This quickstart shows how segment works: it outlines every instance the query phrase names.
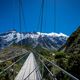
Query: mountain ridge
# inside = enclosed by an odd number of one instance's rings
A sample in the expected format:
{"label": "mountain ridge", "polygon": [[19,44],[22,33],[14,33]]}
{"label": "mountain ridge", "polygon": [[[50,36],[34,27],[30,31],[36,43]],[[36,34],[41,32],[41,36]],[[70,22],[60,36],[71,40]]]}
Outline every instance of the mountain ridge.
{"label": "mountain ridge", "polygon": [[0,34],[0,46],[2,50],[3,48],[8,46],[14,43],[16,43],[20,44],[21,40],[25,46],[26,45],[28,44],[34,47],[37,47],[35,46],[39,45],[43,47],[45,47],[49,49],[54,49],[56,45],[56,48],[62,47],[60,46],[63,45],[66,41],[68,37],[68,36],[62,33],[52,33],[54,32],[50,33],[46,33],[34,32],[24,32],[26,33],[22,32],[22,33],[15,31],[17,30],[13,30],[11,31],[10,31],[3,33]]}

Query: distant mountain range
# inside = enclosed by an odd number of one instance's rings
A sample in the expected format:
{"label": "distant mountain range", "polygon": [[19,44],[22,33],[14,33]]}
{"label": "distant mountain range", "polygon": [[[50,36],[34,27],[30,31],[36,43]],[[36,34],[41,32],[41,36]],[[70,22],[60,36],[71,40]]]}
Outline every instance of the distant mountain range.
{"label": "distant mountain range", "polygon": [[40,46],[47,49],[51,49],[56,50],[60,48],[66,41],[68,37],[68,36],[62,33],[57,34],[59,33],[47,33],[33,32],[29,32],[23,33],[25,32],[21,33],[18,32],[14,30],[12,31],[10,31],[3,33],[0,34],[0,49],[4,49],[4,48],[9,46],[13,44],[14,43],[20,44],[22,42],[23,45],[28,45],[34,47]]}

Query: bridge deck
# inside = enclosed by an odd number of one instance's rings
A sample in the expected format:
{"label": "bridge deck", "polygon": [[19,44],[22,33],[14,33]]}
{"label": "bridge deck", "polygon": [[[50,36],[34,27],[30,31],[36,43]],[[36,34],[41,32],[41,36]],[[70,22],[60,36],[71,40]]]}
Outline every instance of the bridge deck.
{"label": "bridge deck", "polygon": [[41,80],[41,76],[37,63],[33,54],[34,53],[30,53],[30,54],[26,60],[23,66],[18,74],[15,79],[16,80]]}

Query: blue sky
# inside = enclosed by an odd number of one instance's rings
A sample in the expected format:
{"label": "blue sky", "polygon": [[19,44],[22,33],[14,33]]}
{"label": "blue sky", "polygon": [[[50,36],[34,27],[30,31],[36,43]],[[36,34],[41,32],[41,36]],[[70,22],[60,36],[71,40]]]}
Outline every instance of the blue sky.
{"label": "blue sky", "polygon": [[[56,27],[55,32],[59,33],[61,32],[66,34],[69,35],[80,25],[80,0],[56,0]],[[8,30],[10,30],[14,28],[18,31],[20,31],[19,26],[19,13],[18,0],[0,0],[0,32],[4,32]],[[41,0],[22,0],[23,2],[23,10],[24,16],[24,20],[22,19],[22,31],[28,32],[37,31],[35,32],[40,31],[39,20],[40,10],[41,4]],[[54,0],[44,0],[44,9],[43,26],[42,31],[45,32],[54,32]],[[25,23],[24,25],[24,21],[25,20]]]}

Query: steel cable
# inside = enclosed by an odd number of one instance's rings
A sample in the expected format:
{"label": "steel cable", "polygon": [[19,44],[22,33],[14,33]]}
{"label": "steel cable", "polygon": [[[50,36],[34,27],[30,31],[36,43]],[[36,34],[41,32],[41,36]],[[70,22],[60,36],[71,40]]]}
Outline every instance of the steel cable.
{"label": "steel cable", "polygon": [[26,56],[29,54],[26,54],[20,58],[15,62],[13,63],[8,67],[1,72],[0,71],[0,76],[2,74],[14,65]]}
{"label": "steel cable", "polygon": [[32,52],[37,54],[37,55],[45,60],[50,63],[54,66],[59,69],[63,72],[65,73],[63,74],[66,74],[74,80],[80,80],[74,76],[60,67],[58,65],[51,61],[46,58],[34,50],[34,51],[31,49]]}

